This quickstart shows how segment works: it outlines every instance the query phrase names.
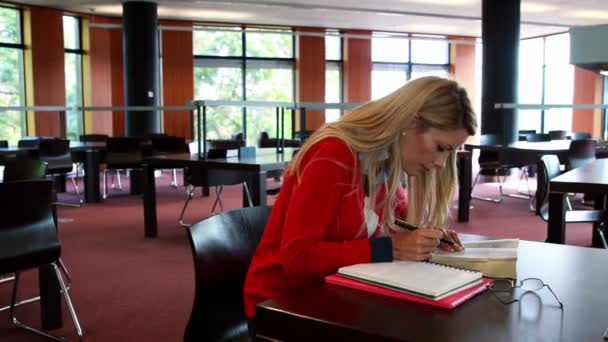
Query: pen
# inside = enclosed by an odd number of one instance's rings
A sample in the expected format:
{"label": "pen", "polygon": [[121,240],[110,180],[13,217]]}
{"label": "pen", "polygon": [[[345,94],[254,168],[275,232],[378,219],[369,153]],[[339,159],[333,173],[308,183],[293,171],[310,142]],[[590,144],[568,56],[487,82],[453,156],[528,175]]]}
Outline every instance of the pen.
{"label": "pen", "polygon": [[[417,226],[410,224],[404,221],[399,219],[395,219],[394,224],[400,227],[407,229],[411,231],[417,230],[418,228]],[[440,241],[449,245],[453,247],[456,243],[452,241],[441,237]]]}

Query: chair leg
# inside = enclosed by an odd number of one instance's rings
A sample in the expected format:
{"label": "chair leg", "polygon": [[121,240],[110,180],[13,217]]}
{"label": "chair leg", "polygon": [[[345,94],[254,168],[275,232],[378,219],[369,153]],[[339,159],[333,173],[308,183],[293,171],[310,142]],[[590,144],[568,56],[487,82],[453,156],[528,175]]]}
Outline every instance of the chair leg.
{"label": "chair leg", "polygon": [[[475,195],[471,195],[471,196],[471,198],[489,202],[496,203],[500,203],[502,202],[502,198],[495,199],[495,198],[477,196]],[[478,182],[480,178],[480,173],[478,173],[473,184],[471,188],[471,193],[472,194],[474,188]],[[499,182],[499,190],[502,195],[502,184],[500,180],[500,176],[498,176]]]}
{"label": "chair leg", "polygon": [[194,186],[190,185],[188,185],[188,187],[186,197],[186,201],[181,211],[178,221],[181,226],[185,227],[189,227],[192,225],[187,223],[186,223],[182,220],[189,202],[192,198],[195,190]]}

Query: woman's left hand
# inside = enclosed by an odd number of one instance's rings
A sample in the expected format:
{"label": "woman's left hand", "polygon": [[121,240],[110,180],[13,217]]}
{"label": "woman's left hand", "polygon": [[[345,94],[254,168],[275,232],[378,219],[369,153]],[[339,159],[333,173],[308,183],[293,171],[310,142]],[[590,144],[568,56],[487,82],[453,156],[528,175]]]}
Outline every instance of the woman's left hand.
{"label": "woman's left hand", "polygon": [[460,239],[458,235],[455,231],[443,229],[443,238],[454,242],[454,246],[450,246],[450,245],[446,243],[442,243],[440,244],[440,248],[446,251],[454,252],[455,251],[462,251],[464,248]]}

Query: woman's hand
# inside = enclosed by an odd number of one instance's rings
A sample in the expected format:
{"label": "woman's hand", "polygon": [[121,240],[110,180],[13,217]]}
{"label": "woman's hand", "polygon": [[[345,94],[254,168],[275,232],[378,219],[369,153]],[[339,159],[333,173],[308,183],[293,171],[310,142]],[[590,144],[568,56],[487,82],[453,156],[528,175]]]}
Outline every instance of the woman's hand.
{"label": "woman's hand", "polygon": [[444,236],[443,230],[424,228],[420,228],[413,231],[402,230],[391,235],[393,250],[393,258],[399,260],[414,260],[419,261],[431,259],[431,253],[434,252],[440,243],[440,239]]}
{"label": "woman's hand", "polygon": [[440,244],[441,249],[451,252],[460,251],[462,251],[464,248],[460,239],[458,235],[455,231],[451,230],[447,230],[443,229],[443,238],[454,242],[454,246],[450,246],[449,244],[443,243]]}

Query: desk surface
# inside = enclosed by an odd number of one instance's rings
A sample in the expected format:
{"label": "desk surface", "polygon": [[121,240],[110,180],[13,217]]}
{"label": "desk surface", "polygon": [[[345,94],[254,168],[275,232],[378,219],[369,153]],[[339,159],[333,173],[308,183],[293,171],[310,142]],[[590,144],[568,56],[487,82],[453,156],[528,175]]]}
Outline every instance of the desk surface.
{"label": "desk surface", "polygon": [[550,181],[550,190],[556,192],[573,192],[596,193],[608,193],[608,159],[598,159],[586,165],[567,172],[555,178]]}
{"label": "desk surface", "polygon": [[523,296],[521,292],[514,292],[521,301],[508,305],[501,304],[488,290],[453,310],[442,309],[332,285],[322,285],[304,290],[292,295],[267,301],[258,305],[256,316],[256,330],[258,334],[279,339],[304,341],[317,339],[321,336],[328,340],[369,341],[556,341],[601,341],[601,337],[608,324],[608,297],[604,292],[608,286],[606,271],[608,252],[604,250],[525,241],[521,241],[517,266],[518,278],[537,277],[548,283],[564,304],[564,311],[560,310],[550,292],[545,288]]}

